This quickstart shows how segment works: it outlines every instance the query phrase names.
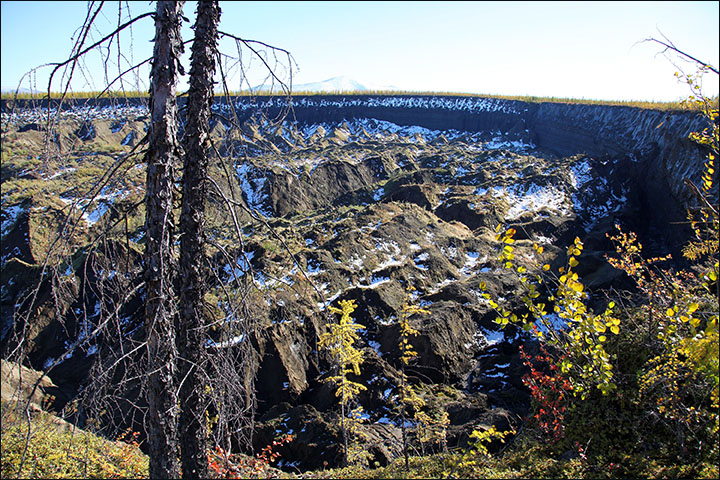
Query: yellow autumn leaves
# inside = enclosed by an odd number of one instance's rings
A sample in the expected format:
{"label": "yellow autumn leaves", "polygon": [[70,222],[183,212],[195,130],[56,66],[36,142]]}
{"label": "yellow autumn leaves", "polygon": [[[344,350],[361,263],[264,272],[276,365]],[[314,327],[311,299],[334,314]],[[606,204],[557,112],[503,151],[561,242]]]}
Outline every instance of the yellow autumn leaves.
{"label": "yellow autumn leaves", "polygon": [[[503,327],[511,323],[520,323],[526,331],[531,331],[541,340],[556,346],[568,357],[561,366],[563,373],[568,374],[573,385],[573,393],[584,398],[587,394],[592,384],[606,394],[617,387],[612,382],[613,359],[603,348],[608,332],[617,335],[620,331],[620,320],[613,314],[614,302],[610,302],[603,313],[596,315],[587,307],[588,296],[578,274],[573,270],[581,264],[577,259],[583,252],[583,243],[577,236],[566,251],[566,262],[553,273],[549,264],[541,261],[544,247],[534,243],[532,258],[524,260],[527,265],[516,265],[515,228],[504,229],[500,224],[495,231],[497,241],[501,242],[498,258],[504,268],[516,272],[522,291],[520,297],[527,313],[515,314],[510,306],[499,305],[486,290],[487,286],[483,281],[480,285],[481,295],[498,315],[495,322]],[[548,312],[546,304],[538,301],[541,296],[540,286],[547,281],[553,282],[556,291],[546,293],[546,297],[552,308],[552,314]]]}
{"label": "yellow autumn leaves", "polygon": [[352,300],[343,300],[339,302],[341,308],[329,306],[329,310],[333,313],[341,315],[340,322],[328,324],[329,331],[322,334],[319,340],[319,346],[326,349],[331,355],[338,370],[338,373],[327,378],[323,381],[334,383],[338,388],[336,394],[345,406],[361,391],[368,389],[362,384],[349,380],[348,375],[352,373],[360,376],[360,364],[364,361],[362,351],[353,346],[359,338],[357,331],[366,328],[362,325],[355,323],[351,315],[357,306]]}

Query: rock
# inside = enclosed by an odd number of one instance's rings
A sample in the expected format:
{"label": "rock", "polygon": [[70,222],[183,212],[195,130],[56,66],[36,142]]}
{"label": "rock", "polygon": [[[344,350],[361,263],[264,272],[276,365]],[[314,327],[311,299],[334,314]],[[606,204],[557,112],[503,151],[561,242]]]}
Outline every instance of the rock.
{"label": "rock", "polygon": [[403,185],[397,187],[395,190],[389,193],[384,197],[384,201],[404,202],[413,203],[425,209],[430,210],[437,202],[433,187],[428,185]]}
{"label": "rock", "polygon": [[267,445],[272,444],[273,440],[284,435],[293,435],[294,440],[278,450],[285,464],[296,464],[301,465],[303,469],[321,469],[325,467],[339,465],[342,457],[341,444],[341,434],[339,426],[328,422],[313,406],[303,405],[292,407],[287,403],[277,405],[260,418],[256,429],[255,446],[258,451]]}
{"label": "rock", "polygon": [[363,444],[369,455],[367,467],[374,468],[377,466],[386,466],[401,455],[403,447],[402,442],[402,433],[400,428],[391,424],[373,424],[369,425],[363,424],[359,428],[359,435],[364,438]]}
{"label": "rock", "polygon": [[[44,411],[50,413],[58,413],[61,407],[67,400],[61,390],[43,373],[2,359],[1,367],[2,393],[3,408],[11,408],[15,406],[23,407],[27,403],[31,411],[36,412]],[[60,432],[76,429],[74,425],[55,415],[51,415],[51,424]]]}

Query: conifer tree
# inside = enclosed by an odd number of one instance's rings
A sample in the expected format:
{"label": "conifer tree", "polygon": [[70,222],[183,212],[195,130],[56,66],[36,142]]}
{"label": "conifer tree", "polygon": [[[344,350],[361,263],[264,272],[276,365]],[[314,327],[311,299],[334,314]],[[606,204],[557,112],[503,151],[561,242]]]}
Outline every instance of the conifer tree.
{"label": "conifer tree", "polygon": [[339,323],[332,323],[328,325],[329,331],[322,334],[319,340],[319,347],[328,350],[335,373],[323,381],[332,383],[337,387],[336,396],[340,399],[341,411],[341,427],[344,444],[344,463],[348,465],[349,455],[349,438],[356,429],[356,424],[359,420],[358,414],[348,415],[350,406],[360,391],[366,390],[365,386],[348,378],[349,374],[360,375],[360,365],[363,361],[363,353],[354,346],[359,337],[357,331],[366,328],[355,322],[351,315],[357,306],[352,300],[343,300],[339,302],[341,308],[329,307],[330,312],[341,315]]}
{"label": "conifer tree", "polygon": [[405,368],[414,359],[418,356],[409,340],[411,336],[416,336],[419,332],[410,325],[409,321],[410,317],[416,314],[429,314],[429,311],[410,303],[412,293],[415,289],[409,286],[406,300],[402,307],[400,318],[398,324],[400,330],[399,335],[400,361],[400,393],[401,397],[400,408],[402,440],[406,471],[409,471],[408,436],[407,419],[411,410],[417,415],[420,410],[425,404],[424,400],[419,396],[408,380]]}

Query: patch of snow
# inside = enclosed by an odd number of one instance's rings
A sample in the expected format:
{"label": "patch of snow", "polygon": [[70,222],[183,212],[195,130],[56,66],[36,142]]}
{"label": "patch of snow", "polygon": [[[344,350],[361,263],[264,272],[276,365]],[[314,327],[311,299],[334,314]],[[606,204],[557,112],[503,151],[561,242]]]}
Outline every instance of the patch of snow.
{"label": "patch of snow", "polygon": [[376,202],[381,200],[381,199],[384,194],[384,189],[383,187],[379,187],[373,194],[373,200],[376,201]]}
{"label": "patch of snow", "polygon": [[364,233],[371,233],[375,231],[382,225],[382,222],[383,221],[379,220],[375,223],[371,222],[364,226],[360,228],[360,231]]}
{"label": "patch of snow", "polygon": [[42,177],[47,180],[52,179],[65,174],[66,173],[70,173],[76,170],[76,168],[74,167],[67,167],[69,168],[62,169],[47,177]]}
{"label": "patch of snow", "polygon": [[499,331],[483,330],[483,334],[488,345],[492,345],[500,343],[504,340],[505,336],[503,331]]}
{"label": "patch of snow", "polygon": [[416,268],[420,269],[421,270],[428,270],[428,267],[423,263],[421,262],[425,262],[429,257],[429,253],[428,255],[427,251],[416,256],[414,260]]}
{"label": "patch of snow", "polygon": [[216,342],[210,339],[207,339],[205,345],[206,348],[214,347],[217,348],[225,348],[233,346],[243,342],[245,339],[245,334],[241,334],[231,338],[228,340],[220,342]]}
{"label": "patch of snow", "polygon": [[90,199],[82,198],[78,199],[70,197],[59,196],[58,198],[66,204],[70,205],[74,208],[84,210],[82,217],[88,225],[92,225],[98,222],[110,209],[115,202],[125,197],[130,193],[126,190],[120,189],[113,191],[110,186],[106,186],[95,196],[94,201],[95,208],[91,210],[88,208],[90,204]]}
{"label": "patch of snow", "polygon": [[266,217],[271,217],[272,213],[267,207],[268,198],[267,194],[263,191],[265,187],[267,179],[256,167],[246,163],[242,163],[236,167],[236,171],[244,196],[246,202],[251,210],[256,210]]}
{"label": "patch of snow", "polygon": [[453,245],[451,245],[446,248],[444,247],[440,247],[440,250],[445,256],[449,258],[453,258],[457,257],[458,253],[457,249],[458,248]]}
{"label": "patch of snow", "polygon": [[247,252],[242,252],[236,261],[236,266],[232,267],[230,264],[226,264],[223,269],[223,270],[227,277],[231,279],[244,276],[250,268],[250,262],[254,257],[255,251],[249,251]]}
{"label": "patch of snow", "polygon": [[551,245],[553,244],[553,240],[554,239],[538,234],[534,236],[534,239],[538,244]]}
{"label": "patch of snow", "polygon": [[321,264],[311,259],[307,261],[307,272],[309,276],[313,276],[318,275],[325,272],[326,271],[321,269]]}
{"label": "patch of snow", "polygon": [[473,173],[469,170],[462,166],[457,166],[459,167],[455,168],[454,175],[456,177],[460,176],[464,176],[470,173]]}
{"label": "patch of snow", "polygon": [[368,345],[374,349],[381,358],[383,354],[382,353],[380,350],[380,345],[378,342],[374,341],[368,341]]}
{"label": "patch of snow", "polygon": [[370,284],[366,286],[362,285],[358,285],[362,288],[362,287],[367,288],[375,288],[383,284],[388,283],[392,280],[388,277],[382,276],[377,276],[373,275],[370,280]]}
{"label": "patch of snow", "polygon": [[3,237],[7,235],[14,226],[18,219],[21,214],[25,213],[25,211],[20,204],[8,207],[3,207],[1,213],[2,218],[3,216],[2,224],[0,224],[0,232]]}
{"label": "patch of snow", "polygon": [[592,181],[591,168],[589,162],[585,159],[584,161],[576,163],[570,167],[571,174],[570,177],[570,182],[573,187],[577,190],[581,189],[584,185]]}
{"label": "patch of snow", "polygon": [[[462,273],[467,276],[471,275],[479,261],[479,253],[477,252],[471,251],[466,253],[466,260],[461,270]],[[484,256],[483,262],[486,258]]]}
{"label": "patch of snow", "polygon": [[510,140],[505,136],[495,136],[491,141],[485,143],[483,146],[485,150],[508,150],[517,153],[526,153],[530,149],[535,148],[535,145],[531,143],[526,143],[519,140]]}
{"label": "patch of snow", "polygon": [[359,271],[364,268],[364,264],[363,260],[359,255],[355,254],[354,254],[347,263],[350,268],[354,271]]}
{"label": "patch of snow", "polygon": [[528,185],[519,184],[508,186],[504,186],[492,187],[488,190],[482,189],[477,189],[476,192],[491,193],[494,197],[499,198],[505,197],[510,205],[506,216],[506,220],[514,220],[521,216],[524,212],[536,212],[543,208],[553,210],[562,215],[567,215],[571,212],[568,207],[568,200],[564,192],[552,186],[542,186],[532,183]]}
{"label": "patch of snow", "polygon": [[437,292],[446,286],[451,284],[455,282],[456,280],[448,278],[437,284],[431,289],[428,291],[433,294]]}
{"label": "patch of snow", "polygon": [[335,294],[330,297],[326,299],[324,303],[322,302],[316,304],[318,308],[322,309],[325,308],[342,295],[342,290],[338,290]]}

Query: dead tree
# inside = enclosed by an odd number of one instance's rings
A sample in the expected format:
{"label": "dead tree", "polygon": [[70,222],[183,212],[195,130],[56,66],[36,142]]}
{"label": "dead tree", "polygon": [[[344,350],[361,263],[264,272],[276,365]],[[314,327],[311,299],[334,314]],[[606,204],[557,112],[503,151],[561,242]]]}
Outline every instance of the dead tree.
{"label": "dead tree", "polygon": [[214,92],[213,80],[217,55],[218,29],[220,9],[217,1],[200,1],[198,5],[191,59],[190,82],[186,112],[185,136],[183,141],[185,153],[183,169],[180,253],[180,271],[179,314],[177,336],[179,378],[181,382],[179,430],[183,478],[204,478],[208,477],[207,446],[207,431],[205,419],[207,404],[204,388],[206,384],[205,349],[204,341],[207,337],[204,307],[204,297],[207,275],[205,246],[205,204],[208,193],[207,178],[210,152],[209,123]]}
{"label": "dead tree", "polygon": [[[127,69],[118,62],[118,76],[112,81],[106,75],[107,89],[124,75],[151,61],[148,133],[128,155],[121,155],[113,166],[84,194],[92,201],[139,157],[146,165],[146,196],[125,208],[89,243],[79,292],[66,292],[71,282],[63,280],[74,276],[72,241],[91,202],[82,207],[73,203],[41,269],[52,273],[54,300],[46,301],[40,294],[50,287],[37,282],[15,316],[13,358],[27,359],[27,326],[42,303],[55,303],[54,316],[67,332],[71,346],[44,372],[48,373],[75,352],[94,350],[89,382],[77,393],[78,417],[98,419],[91,428],[113,438],[128,427],[136,427],[141,416],[150,460],[150,478],[207,478],[208,437],[226,449],[252,446],[255,399],[254,382],[258,361],[252,342],[256,327],[248,293],[253,288],[252,273],[228,283],[208,261],[208,245],[225,252],[216,238],[206,238],[205,202],[208,197],[226,206],[242,251],[228,255],[228,264],[240,264],[236,255],[243,255],[241,228],[235,216],[235,193],[226,199],[208,169],[224,170],[230,191],[233,181],[228,164],[238,155],[222,156],[211,142],[209,129],[215,69],[219,69],[224,93],[230,95],[218,48],[219,35],[235,39],[238,55],[245,48],[258,57],[287,94],[291,91],[277,78],[262,54],[264,48],[286,55],[291,66],[290,52],[219,32],[220,8],[216,1],[199,1],[192,50],[189,93],[184,115],[180,115],[177,98],[183,48],[180,31],[183,2],[159,1],[154,13],[144,13],[123,23],[121,19],[111,33],[92,43],[89,34],[101,12],[102,4],[91,4],[77,44],[68,60],[50,66],[56,71],[68,65],[69,74],[63,77],[63,91],[67,93],[72,75],[83,63],[79,61],[96,49],[108,56],[110,43],[115,41],[120,58],[119,34],[135,22],[153,14],[156,27],[153,56]],[[127,227],[127,217],[144,203],[144,252],[135,256],[129,243],[134,242]],[[210,277],[225,297],[225,307],[211,316],[204,302]],[[182,207],[178,223],[172,212],[179,203],[177,177],[182,164]],[[218,116],[236,132],[242,122],[234,110],[230,117]],[[231,338],[249,339],[229,349],[222,346]],[[217,420],[209,433],[206,413],[215,413]],[[77,299],[84,306],[77,315],[68,306]],[[121,275],[103,277],[103,272],[114,272],[121,263],[125,265]],[[56,118],[48,115],[46,135],[50,135]],[[237,62],[243,81],[247,81],[242,61]],[[185,122],[183,139],[179,139],[179,125]],[[208,331],[211,320],[216,329],[212,338]],[[67,300],[58,299],[59,293],[67,293]],[[209,192],[211,184],[219,192]],[[210,366],[208,352],[214,356]],[[32,434],[28,423],[28,441]]]}
{"label": "dead tree", "polygon": [[180,471],[177,460],[177,425],[178,421],[175,328],[175,299],[173,288],[176,272],[175,260],[172,252],[174,228],[173,209],[174,166],[182,156],[178,137],[178,121],[176,95],[177,80],[182,71],[179,61],[183,48],[180,31],[182,15],[182,2],[158,1],[155,19],[156,32],[151,77],[149,148],[147,155],[146,212],[145,227],[146,231],[145,270],[146,293],[145,310],[148,362],[148,376],[147,397],[148,404],[147,425],[149,455],[149,474],[151,478],[179,478]]}

